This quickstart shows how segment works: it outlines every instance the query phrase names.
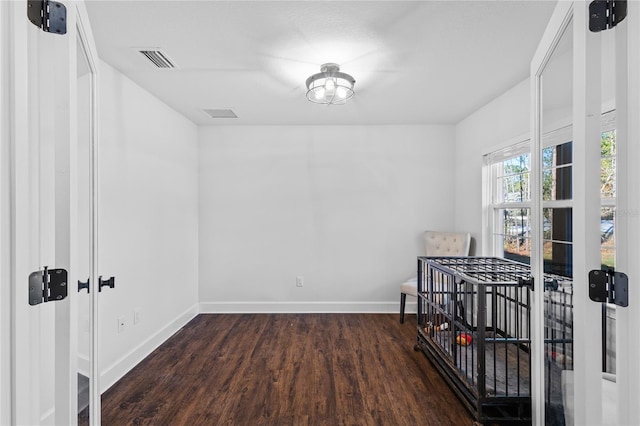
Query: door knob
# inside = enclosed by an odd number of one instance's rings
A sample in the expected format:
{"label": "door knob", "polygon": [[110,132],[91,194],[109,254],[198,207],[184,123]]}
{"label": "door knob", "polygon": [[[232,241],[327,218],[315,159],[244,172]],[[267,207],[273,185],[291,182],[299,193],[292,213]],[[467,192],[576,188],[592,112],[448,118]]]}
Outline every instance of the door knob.
{"label": "door knob", "polygon": [[114,288],[115,286],[115,277],[112,276],[112,277],[106,280],[103,280],[101,275],[98,279],[99,285],[99,292],[103,291],[102,290],[102,287],[107,286],[110,288]]}

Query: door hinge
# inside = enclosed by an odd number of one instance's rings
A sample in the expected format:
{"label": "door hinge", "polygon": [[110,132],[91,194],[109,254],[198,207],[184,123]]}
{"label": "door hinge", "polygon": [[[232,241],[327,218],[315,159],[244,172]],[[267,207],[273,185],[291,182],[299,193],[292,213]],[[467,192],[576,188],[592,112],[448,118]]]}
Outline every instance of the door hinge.
{"label": "door hinge", "polygon": [[611,303],[623,307],[628,307],[628,278],[626,274],[614,271],[613,268],[600,270],[593,270],[589,272],[589,298],[593,301],[601,303]]}
{"label": "door hinge", "polygon": [[50,0],[27,0],[27,13],[29,21],[46,32],[49,32],[57,34],[66,34],[67,30],[67,17],[66,6],[62,3]]}
{"label": "door hinge", "polygon": [[49,269],[45,266],[43,270],[34,272],[29,275],[29,305],[37,305],[45,302],[62,300],[67,297],[67,271],[63,269]]}
{"label": "door hinge", "polygon": [[589,30],[592,32],[598,32],[612,28],[625,19],[627,15],[627,0],[595,0],[589,4]]}

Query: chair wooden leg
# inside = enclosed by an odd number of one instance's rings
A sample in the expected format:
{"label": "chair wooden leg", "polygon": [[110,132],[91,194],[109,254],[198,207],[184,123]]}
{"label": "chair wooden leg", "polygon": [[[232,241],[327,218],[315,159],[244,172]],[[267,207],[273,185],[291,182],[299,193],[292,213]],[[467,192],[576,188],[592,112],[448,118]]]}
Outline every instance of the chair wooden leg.
{"label": "chair wooden leg", "polygon": [[401,293],[400,310],[400,322],[401,324],[404,323],[404,317],[406,301],[406,293]]}

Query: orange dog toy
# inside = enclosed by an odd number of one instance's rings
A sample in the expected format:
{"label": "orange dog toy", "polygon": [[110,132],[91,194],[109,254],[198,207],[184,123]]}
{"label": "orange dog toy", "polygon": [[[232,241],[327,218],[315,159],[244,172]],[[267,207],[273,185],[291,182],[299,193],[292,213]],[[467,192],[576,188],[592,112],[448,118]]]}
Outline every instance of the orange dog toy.
{"label": "orange dog toy", "polygon": [[460,333],[456,338],[456,343],[459,345],[463,346],[467,346],[471,343],[473,339],[471,335],[464,333]]}

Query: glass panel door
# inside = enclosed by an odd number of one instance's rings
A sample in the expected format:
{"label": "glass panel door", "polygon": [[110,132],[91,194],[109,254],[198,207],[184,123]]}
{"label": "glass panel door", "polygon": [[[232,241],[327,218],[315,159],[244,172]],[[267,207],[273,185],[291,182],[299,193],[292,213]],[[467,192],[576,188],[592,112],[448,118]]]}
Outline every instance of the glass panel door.
{"label": "glass panel door", "polygon": [[531,69],[532,89],[531,186],[531,263],[535,286],[532,314],[532,416],[534,424],[559,425],[572,424],[573,396],[574,335],[577,325],[574,321],[573,266],[574,244],[573,231],[573,145],[574,83],[573,74],[574,30],[573,5],[568,2],[559,2],[532,61]]}
{"label": "glass panel door", "polygon": [[539,163],[536,169],[541,181],[542,191],[538,209],[542,218],[542,237],[538,252],[543,261],[542,269],[544,284],[538,285],[538,292],[543,292],[543,305],[544,347],[543,351],[545,419],[546,425],[563,425],[571,422],[571,408],[566,399],[572,394],[573,346],[573,274],[572,145],[573,137],[571,129],[573,110],[573,20],[568,20],[540,77],[541,101],[541,114],[540,127],[542,135],[542,146],[537,148]]}
{"label": "glass panel door", "polygon": [[589,297],[589,271],[613,268],[638,278],[638,231],[637,162],[640,157],[640,149],[626,141],[640,133],[637,119],[640,101],[636,88],[640,79],[639,30],[640,11],[637,3],[629,2],[629,17],[615,28],[599,32],[589,31],[589,2],[558,2],[532,63],[532,233],[532,270],[537,286],[534,298],[534,329],[532,333],[532,388],[535,424],[637,424],[640,418],[634,405],[640,395],[640,388],[636,363],[639,334],[632,320],[640,318],[630,294],[629,308],[593,302]]}

